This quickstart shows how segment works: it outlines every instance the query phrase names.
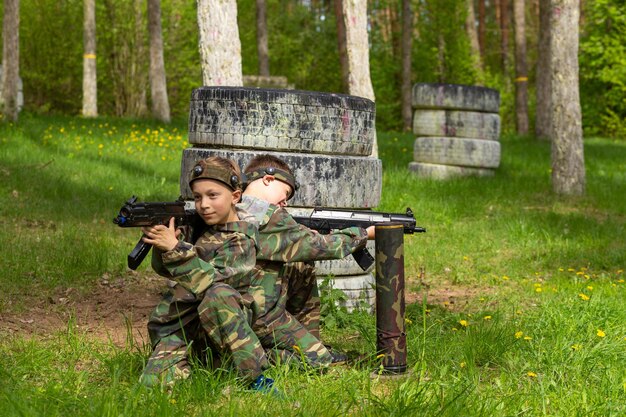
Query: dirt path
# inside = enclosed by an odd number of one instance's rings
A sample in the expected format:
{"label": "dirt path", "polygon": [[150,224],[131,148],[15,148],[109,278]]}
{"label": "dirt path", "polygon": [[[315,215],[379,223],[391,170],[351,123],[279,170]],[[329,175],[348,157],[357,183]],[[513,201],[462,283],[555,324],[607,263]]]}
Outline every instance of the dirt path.
{"label": "dirt path", "polygon": [[164,280],[152,274],[144,274],[130,273],[126,276],[114,277],[103,276],[90,292],[82,293],[72,288],[61,290],[43,299],[36,296],[25,296],[26,300],[21,302],[27,306],[27,310],[19,313],[8,311],[0,314],[0,334],[16,335],[47,338],[62,331],[67,331],[70,324],[75,332],[105,341],[110,341],[117,346],[125,346],[130,331],[135,342],[141,345],[148,342],[146,327],[148,316],[160,298]]}
{"label": "dirt path", "polygon": [[[21,304],[27,306],[26,311],[16,312],[6,311],[0,314],[0,335],[11,335],[40,338],[48,338],[65,331],[71,326],[73,331],[104,342],[110,342],[119,347],[126,346],[130,334],[136,345],[141,346],[148,343],[146,328],[148,316],[159,301],[165,285],[164,280],[152,273],[141,273],[129,272],[126,276],[111,277],[104,275],[89,292],[81,292],[72,288],[60,290],[48,297],[27,294]],[[452,311],[464,310],[472,299],[484,292],[484,288],[453,286],[441,283],[435,287],[427,287],[427,304],[438,305]],[[422,293],[409,290],[411,286],[407,285],[406,296],[406,304],[422,303]]]}

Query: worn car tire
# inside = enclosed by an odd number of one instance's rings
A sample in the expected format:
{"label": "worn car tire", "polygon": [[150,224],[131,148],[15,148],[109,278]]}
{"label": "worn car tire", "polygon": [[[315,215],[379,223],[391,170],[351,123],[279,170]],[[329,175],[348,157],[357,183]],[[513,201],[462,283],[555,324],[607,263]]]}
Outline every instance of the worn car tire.
{"label": "worn car tire", "polygon": [[214,148],[236,148],[269,149],[279,151],[364,156],[370,155],[375,138],[375,103],[365,98],[340,94],[293,90],[267,89],[240,87],[202,87],[193,90],[191,99],[189,117],[189,143]]}
{"label": "worn car tire", "polygon": [[455,110],[464,110],[495,113],[499,113],[500,97],[498,90],[485,87],[454,84],[426,83],[418,83],[413,86],[412,95],[412,104],[414,108],[446,109]]}
{"label": "worn car tire", "polygon": [[227,149],[188,148],[183,151],[181,166],[181,176],[180,183],[181,195],[188,200],[192,197],[188,184],[188,174],[198,160],[213,156],[217,156],[234,159],[242,168],[255,156],[261,153],[273,155],[285,161],[293,170],[300,187],[293,198],[289,201],[289,205],[300,207],[369,208],[377,206],[380,201],[382,185],[382,162],[378,159],[365,157],[322,155]]}
{"label": "worn car tire", "polygon": [[496,113],[490,113],[463,111],[447,110],[415,109],[413,119],[413,133],[419,136],[436,136],[459,137],[490,140],[498,140],[500,135],[500,116]]}
{"label": "worn car tire", "polygon": [[461,166],[466,167],[491,168],[498,168],[500,161],[500,143],[496,141],[492,141],[477,139],[445,137],[417,137],[414,143],[414,161],[436,164]]}
{"label": "worn car tire", "polygon": [[442,179],[447,179],[459,177],[467,177],[471,176],[484,177],[494,176],[496,170],[485,168],[476,168],[455,166],[415,162],[410,162],[408,166],[409,171],[421,178]]}

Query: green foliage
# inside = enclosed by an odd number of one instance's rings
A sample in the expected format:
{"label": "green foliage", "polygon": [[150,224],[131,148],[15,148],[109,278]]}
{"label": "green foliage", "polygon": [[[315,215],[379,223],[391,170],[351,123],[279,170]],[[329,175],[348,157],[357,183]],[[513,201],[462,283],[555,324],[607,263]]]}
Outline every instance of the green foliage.
{"label": "green foliage", "polygon": [[580,53],[580,71],[581,101],[585,133],[595,135],[599,134],[617,137],[626,137],[626,45],[624,41],[626,37],[626,2],[622,0],[598,0],[591,2],[585,2],[585,23],[581,34]]}

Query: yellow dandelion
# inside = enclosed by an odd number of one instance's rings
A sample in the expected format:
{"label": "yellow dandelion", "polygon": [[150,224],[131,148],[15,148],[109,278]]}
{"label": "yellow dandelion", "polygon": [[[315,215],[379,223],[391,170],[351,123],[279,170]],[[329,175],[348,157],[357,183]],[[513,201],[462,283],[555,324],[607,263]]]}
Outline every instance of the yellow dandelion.
{"label": "yellow dandelion", "polygon": [[518,331],[516,332],[515,333],[515,338],[520,339],[523,335],[524,333],[522,331]]}
{"label": "yellow dandelion", "polygon": [[573,344],[571,347],[572,350],[577,351],[581,349],[582,347],[582,345],[580,344]]}
{"label": "yellow dandelion", "polygon": [[492,318],[492,316],[488,315],[486,317],[485,315],[483,319],[486,320],[491,320]]}
{"label": "yellow dandelion", "polygon": [[587,301],[591,298],[590,297],[583,293],[581,293],[578,295],[583,301]]}
{"label": "yellow dandelion", "polygon": [[469,257],[467,256],[463,256],[463,260],[466,261],[470,260],[469,259]]}
{"label": "yellow dandelion", "polygon": [[527,371],[527,376],[532,378],[536,378],[537,376],[537,374],[531,371],[529,371],[528,373]]}
{"label": "yellow dandelion", "polygon": [[622,271],[624,270],[620,269],[616,271],[617,274],[621,274],[624,272]]}
{"label": "yellow dandelion", "polygon": [[576,272],[576,276],[577,275],[581,276],[585,274],[584,273],[583,271],[580,271]]}
{"label": "yellow dandelion", "polygon": [[568,271],[569,272],[573,272],[576,270],[572,268],[568,268],[567,272]]}
{"label": "yellow dandelion", "polygon": [[626,281],[624,279],[620,279],[619,278],[618,283],[623,283]]}
{"label": "yellow dandelion", "polygon": [[604,331],[600,329],[597,329],[597,331],[596,335],[599,337],[604,338],[606,335]]}
{"label": "yellow dandelion", "polygon": [[407,324],[411,324],[413,323],[410,319],[406,318],[405,319],[405,323]]}
{"label": "yellow dandelion", "polygon": [[593,290],[593,286],[587,286],[586,288],[591,291]]}
{"label": "yellow dandelion", "polygon": [[511,279],[507,276],[505,275],[501,278],[504,280],[508,280]]}
{"label": "yellow dandelion", "polygon": [[561,272],[564,272],[564,269],[562,268],[557,269]]}
{"label": "yellow dandelion", "polygon": [[528,341],[532,340],[532,337],[528,336],[524,336],[524,340]]}
{"label": "yellow dandelion", "polygon": [[536,289],[535,287],[535,292],[538,292],[539,293],[543,291],[541,287],[537,287]]}
{"label": "yellow dandelion", "polygon": [[465,368],[466,366],[466,362],[460,362],[460,366],[461,368]]}
{"label": "yellow dandelion", "polygon": [[460,320],[459,323],[461,325],[464,327],[466,327],[470,324],[465,320]]}

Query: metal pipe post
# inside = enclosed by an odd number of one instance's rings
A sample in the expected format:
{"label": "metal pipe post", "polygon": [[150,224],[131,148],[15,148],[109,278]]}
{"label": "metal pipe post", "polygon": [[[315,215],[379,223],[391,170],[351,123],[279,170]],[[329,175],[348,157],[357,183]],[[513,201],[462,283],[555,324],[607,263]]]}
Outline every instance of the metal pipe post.
{"label": "metal pipe post", "polygon": [[377,352],[385,355],[382,360],[383,374],[401,374],[407,372],[407,358],[405,323],[405,297],[404,252],[404,240],[403,225],[399,223],[389,223],[375,226],[376,270],[376,312]]}

